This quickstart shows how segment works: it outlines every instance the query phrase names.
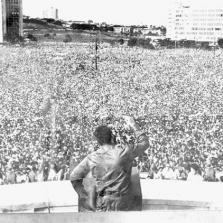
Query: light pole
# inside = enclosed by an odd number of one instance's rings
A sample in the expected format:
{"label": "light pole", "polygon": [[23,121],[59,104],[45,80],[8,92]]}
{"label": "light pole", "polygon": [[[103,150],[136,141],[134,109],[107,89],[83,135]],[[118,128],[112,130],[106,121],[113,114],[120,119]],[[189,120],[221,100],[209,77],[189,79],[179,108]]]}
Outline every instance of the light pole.
{"label": "light pole", "polygon": [[95,69],[98,70],[98,32],[96,36],[95,47]]}

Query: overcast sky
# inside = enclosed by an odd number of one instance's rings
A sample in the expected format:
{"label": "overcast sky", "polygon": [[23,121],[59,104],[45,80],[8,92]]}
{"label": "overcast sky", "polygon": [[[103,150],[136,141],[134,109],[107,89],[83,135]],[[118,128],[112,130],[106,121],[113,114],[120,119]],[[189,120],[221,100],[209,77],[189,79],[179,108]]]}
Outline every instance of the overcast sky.
{"label": "overcast sky", "polygon": [[[167,24],[168,9],[170,8],[172,0],[23,0],[23,6],[24,14],[35,17],[42,17],[42,11],[52,6],[59,9],[59,18],[67,20],[82,20],[86,21],[90,19],[96,22],[106,22],[114,24],[124,24],[128,25],[130,24],[163,25]],[[193,2],[202,2],[201,5],[203,5],[208,2],[213,5],[213,2],[220,4],[223,4],[223,0],[193,0]]]}

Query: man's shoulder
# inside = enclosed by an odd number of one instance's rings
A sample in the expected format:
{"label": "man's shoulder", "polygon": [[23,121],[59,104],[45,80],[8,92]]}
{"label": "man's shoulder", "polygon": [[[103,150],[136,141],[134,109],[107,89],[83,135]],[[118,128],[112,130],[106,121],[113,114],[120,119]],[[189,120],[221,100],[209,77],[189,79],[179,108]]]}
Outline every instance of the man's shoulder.
{"label": "man's shoulder", "polygon": [[99,148],[99,149],[90,153],[86,156],[84,160],[88,162],[90,161],[94,161],[93,162],[97,160],[98,160],[98,158],[102,156],[103,152],[102,149]]}
{"label": "man's shoulder", "polygon": [[102,149],[100,148],[98,149],[97,150],[90,153],[85,157],[88,158],[96,156],[102,153]]}
{"label": "man's shoulder", "polygon": [[122,155],[130,153],[132,151],[131,146],[132,145],[124,144],[122,145],[118,144],[116,145],[113,146],[113,147],[106,150],[100,148],[97,150],[88,154],[86,158],[88,159],[92,159],[96,158],[100,156],[100,157],[106,154],[112,153],[112,154],[116,153],[117,154],[121,154],[119,155],[124,154]]}
{"label": "man's shoulder", "polygon": [[114,149],[118,154],[123,155],[128,155],[132,154],[133,150],[133,146],[132,146],[128,144],[121,144],[121,145],[119,144],[115,146]]}
{"label": "man's shoulder", "polygon": [[118,149],[123,150],[127,150],[132,148],[135,146],[132,144],[117,144],[115,147]]}

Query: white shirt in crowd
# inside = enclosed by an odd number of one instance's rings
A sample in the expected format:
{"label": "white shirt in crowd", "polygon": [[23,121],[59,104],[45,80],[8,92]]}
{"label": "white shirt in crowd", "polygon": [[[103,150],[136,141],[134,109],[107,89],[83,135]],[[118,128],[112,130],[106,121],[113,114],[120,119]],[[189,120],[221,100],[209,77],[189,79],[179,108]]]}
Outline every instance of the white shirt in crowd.
{"label": "white shirt in crowd", "polygon": [[163,178],[166,179],[172,180],[176,179],[176,175],[171,167],[165,167],[162,172]]}
{"label": "white shirt in crowd", "polygon": [[28,177],[26,174],[17,174],[16,178],[16,182],[19,183],[25,183],[29,182]]}
{"label": "white shirt in crowd", "polygon": [[187,181],[200,182],[204,181],[203,180],[203,177],[201,175],[197,174],[196,174],[193,172],[189,172],[187,179]]}
{"label": "white shirt in crowd", "polygon": [[57,174],[55,170],[54,169],[50,169],[48,177],[48,181],[52,181],[57,180]]}
{"label": "white shirt in crowd", "polygon": [[0,185],[3,185],[4,183],[4,181],[1,177],[0,179]]}
{"label": "white shirt in crowd", "polygon": [[216,177],[220,182],[220,178],[223,177],[223,171],[218,171],[220,172],[216,172]]}

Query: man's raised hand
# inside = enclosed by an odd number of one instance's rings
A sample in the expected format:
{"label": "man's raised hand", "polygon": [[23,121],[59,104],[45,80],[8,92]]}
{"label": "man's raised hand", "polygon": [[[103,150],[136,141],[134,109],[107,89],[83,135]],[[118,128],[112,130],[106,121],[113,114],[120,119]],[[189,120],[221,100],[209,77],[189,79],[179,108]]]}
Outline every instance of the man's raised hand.
{"label": "man's raised hand", "polygon": [[122,117],[124,120],[127,126],[135,130],[138,130],[139,127],[135,121],[133,117],[129,116],[122,116]]}

